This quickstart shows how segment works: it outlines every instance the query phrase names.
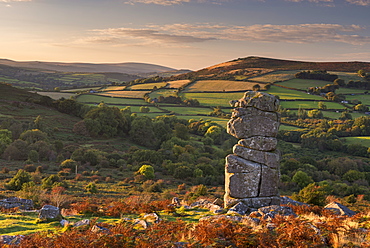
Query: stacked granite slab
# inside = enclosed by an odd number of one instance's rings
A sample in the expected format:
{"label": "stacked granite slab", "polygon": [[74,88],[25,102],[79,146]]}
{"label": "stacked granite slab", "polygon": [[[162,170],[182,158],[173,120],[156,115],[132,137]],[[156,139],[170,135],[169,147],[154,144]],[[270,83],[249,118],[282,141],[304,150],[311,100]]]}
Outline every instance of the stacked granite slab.
{"label": "stacked granite slab", "polygon": [[241,202],[251,208],[258,208],[271,205],[279,205],[280,199],[278,194],[279,168],[280,152],[276,150],[277,142],[276,138],[280,123],[280,116],[278,112],[279,101],[275,96],[261,92],[247,91],[242,99],[229,102],[234,108],[231,119],[228,123],[227,132],[240,140],[233,148],[233,154],[226,156],[225,177],[225,198],[224,196],[225,207],[229,207]]}

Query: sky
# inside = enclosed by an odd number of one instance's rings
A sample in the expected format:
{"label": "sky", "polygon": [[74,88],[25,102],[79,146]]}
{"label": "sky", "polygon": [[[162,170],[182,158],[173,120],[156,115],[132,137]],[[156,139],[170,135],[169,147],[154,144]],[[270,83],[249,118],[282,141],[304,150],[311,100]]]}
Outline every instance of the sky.
{"label": "sky", "polygon": [[136,62],[157,64],[177,69],[187,69],[196,70],[238,58],[255,56],[306,61],[363,61],[370,62],[370,0],[0,0],[0,58],[23,61],[83,62],[102,63]]}

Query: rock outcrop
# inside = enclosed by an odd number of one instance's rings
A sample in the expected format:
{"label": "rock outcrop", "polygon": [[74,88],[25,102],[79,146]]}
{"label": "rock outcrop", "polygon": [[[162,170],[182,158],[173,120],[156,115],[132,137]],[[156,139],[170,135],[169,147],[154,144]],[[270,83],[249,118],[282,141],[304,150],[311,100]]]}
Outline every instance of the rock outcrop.
{"label": "rock outcrop", "polygon": [[242,99],[229,102],[234,108],[231,119],[228,123],[227,129],[228,133],[239,139],[239,143],[234,146],[233,153],[226,157],[225,176],[225,194],[224,199],[225,207],[231,207],[240,202],[251,208],[258,208],[273,205],[279,205],[280,199],[278,192],[278,185],[280,172],[279,168],[280,152],[276,150],[277,142],[276,138],[280,123],[280,116],[278,112],[279,102],[275,96],[264,93],[252,91],[247,91]]}
{"label": "rock outcrop", "polygon": [[29,210],[33,208],[34,206],[34,204],[32,200],[19,198],[17,197],[12,197],[6,199],[0,200],[0,207],[2,207],[6,209],[15,208],[19,208],[23,210]]}

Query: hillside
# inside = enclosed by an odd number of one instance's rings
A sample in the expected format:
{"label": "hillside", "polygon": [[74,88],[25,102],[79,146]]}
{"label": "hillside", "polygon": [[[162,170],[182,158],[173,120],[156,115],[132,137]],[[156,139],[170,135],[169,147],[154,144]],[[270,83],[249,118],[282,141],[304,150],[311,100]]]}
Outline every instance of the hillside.
{"label": "hillside", "polygon": [[240,79],[241,77],[248,78],[269,72],[283,70],[319,70],[336,71],[355,72],[361,69],[366,71],[370,71],[370,63],[366,62],[308,62],[277,59],[258,57],[248,57],[244,58],[241,58],[202,69],[197,71],[184,74],[174,77],[178,79],[203,78],[228,79]]}
{"label": "hillside", "polygon": [[33,61],[21,62],[5,59],[0,59],[0,64],[15,67],[30,68],[55,71],[64,72],[83,72],[87,73],[110,72],[133,74],[144,73],[163,72],[175,70],[173,68],[151,64],[145,63],[72,63],[50,62],[45,62]]}

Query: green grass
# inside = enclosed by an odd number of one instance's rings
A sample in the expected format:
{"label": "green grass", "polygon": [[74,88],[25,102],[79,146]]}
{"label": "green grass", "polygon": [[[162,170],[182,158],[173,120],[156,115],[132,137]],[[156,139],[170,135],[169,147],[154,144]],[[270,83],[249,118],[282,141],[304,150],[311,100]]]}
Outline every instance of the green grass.
{"label": "green grass", "polygon": [[250,78],[251,80],[256,81],[267,83],[272,83],[278,81],[284,81],[289,80],[295,78],[295,76],[294,75],[299,72],[301,72],[298,70],[295,70],[291,71],[277,71],[269,73],[259,76]]}
{"label": "green grass", "polygon": [[359,144],[363,145],[367,147],[370,147],[370,136],[362,136],[358,137],[349,137],[343,138],[346,142],[348,144]]}
{"label": "green grass", "polygon": [[338,94],[362,94],[366,91],[368,90],[360,89],[344,88],[340,88],[336,90],[335,93]]}
{"label": "green grass", "polygon": [[322,87],[326,85],[331,83],[331,82],[319,80],[300,79],[293,79],[286,81],[277,83],[277,84],[292,88],[304,90],[307,90],[307,88],[312,87]]}
{"label": "green grass", "polygon": [[352,81],[350,80],[355,81],[363,81],[363,78],[360,77],[356,74],[358,73],[352,72],[340,72],[332,71],[328,71],[328,73],[333,74],[339,75],[338,76],[339,78],[345,80],[345,82]]}
{"label": "green grass", "polygon": [[212,108],[201,108],[183,107],[169,107],[163,106],[163,108],[169,111],[172,111],[176,113],[177,114],[190,115],[205,114],[207,115],[214,110],[210,109]]}
{"label": "green grass", "polygon": [[[306,109],[306,108],[310,109],[314,108],[318,108],[318,102],[320,101],[280,101],[280,105],[285,108],[289,109],[290,108],[302,108]],[[327,109],[344,109],[346,108],[342,105],[338,103],[332,102],[325,102],[325,104],[327,107]]]}
{"label": "green grass", "polygon": [[120,104],[131,105],[129,104],[138,105],[149,105],[142,99],[127,99],[123,98],[105,97],[97,95],[81,95],[77,97],[77,101],[84,103],[88,102],[99,103],[103,101],[104,103],[111,104]]}
{"label": "green grass", "polygon": [[76,93],[85,92],[91,90],[97,90],[101,89],[100,85],[99,87],[93,87],[83,88],[69,89],[65,90],[61,90],[61,92],[66,93]]}
{"label": "green grass", "polygon": [[271,86],[271,87],[268,91],[267,89],[267,93],[279,96],[280,99],[302,99],[319,100],[317,101],[323,100],[323,98],[319,96],[315,95],[311,95],[304,92],[288,89],[283,88],[276,86]]}
{"label": "green grass", "polygon": [[294,130],[302,130],[305,128],[294,127],[296,126],[290,126],[282,124],[281,124],[279,128],[279,130],[293,131]]}
{"label": "green grass", "polygon": [[358,100],[362,102],[362,104],[369,105],[370,105],[370,95],[346,95],[346,100],[352,101],[353,100]]}
{"label": "green grass", "polygon": [[199,80],[201,81],[196,81],[196,82],[185,89],[185,92],[189,92],[210,91],[217,91],[221,92],[226,91],[243,91],[252,90],[253,85],[257,84],[255,83],[239,81],[219,80]]}
{"label": "green grass", "polygon": [[150,94],[150,98],[154,99],[155,98],[159,98],[161,96],[165,97],[172,96],[176,96],[176,94],[177,90],[175,89],[160,89],[155,91],[151,93]]}
{"label": "green grass", "polygon": [[244,93],[245,92],[241,92],[239,93],[185,93],[181,94],[182,97],[189,98],[197,99],[200,103],[201,105],[206,106],[215,106],[230,107],[229,101],[232,100],[237,100],[243,97]]}

